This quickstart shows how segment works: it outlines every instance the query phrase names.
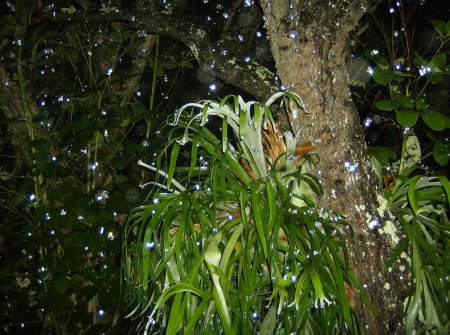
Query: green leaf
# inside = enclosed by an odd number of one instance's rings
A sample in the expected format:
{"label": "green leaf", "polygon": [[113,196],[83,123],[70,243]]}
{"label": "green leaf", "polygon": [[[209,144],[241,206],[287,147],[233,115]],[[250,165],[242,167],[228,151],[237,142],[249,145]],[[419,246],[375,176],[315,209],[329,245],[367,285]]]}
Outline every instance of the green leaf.
{"label": "green leaf", "polygon": [[43,139],[35,139],[35,140],[31,142],[31,146],[36,149],[43,153],[50,153],[52,149],[51,144],[47,141]]}
{"label": "green leaf", "polygon": [[178,65],[175,63],[171,61],[167,61],[165,62],[164,63],[164,68],[170,70],[177,68],[178,68]]}
{"label": "green leaf", "polygon": [[262,335],[270,335],[274,334],[274,332],[277,322],[276,307],[274,304],[269,310],[266,315],[261,326],[260,333]]}
{"label": "green leaf", "polygon": [[246,111],[241,110],[239,114],[239,134],[240,138],[243,138],[245,136],[247,123],[247,115]]}
{"label": "green leaf", "polygon": [[237,241],[241,234],[243,229],[243,225],[238,225],[237,228],[236,228],[228,241],[219,264],[219,268],[225,273],[226,273],[228,262],[233,251],[235,247]]}
{"label": "green leaf", "polygon": [[396,101],[390,100],[381,100],[383,101],[378,101],[375,105],[376,108],[380,110],[389,111],[395,110],[400,108],[400,104]]}
{"label": "green leaf", "polygon": [[412,109],[414,106],[414,101],[411,97],[403,95],[404,94],[398,93],[393,93],[392,96],[394,100],[398,102],[401,107],[405,109]]}
{"label": "green leaf", "polygon": [[199,142],[198,137],[199,137],[198,133],[197,133],[193,135],[191,150],[191,157],[190,164],[188,172],[188,180],[190,180],[195,169],[197,161],[198,144]]}
{"label": "green leaf", "polygon": [[433,70],[436,68],[440,69],[446,66],[447,62],[446,54],[437,54],[430,60],[429,64],[430,66]]}
{"label": "green leaf", "polygon": [[376,66],[374,70],[374,72],[372,76],[373,78],[378,84],[383,85],[387,85],[392,81],[394,77],[394,73],[391,71],[386,71],[377,66]]}
{"label": "green leaf", "polygon": [[175,171],[180,145],[176,142],[175,142],[171,153],[169,170],[168,171],[167,182],[167,186],[169,190],[171,189],[171,185],[173,176]]}
{"label": "green leaf", "polygon": [[271,181],[269,181],[266,185],[267,196],[269,205],[269,217],[267,227],[267,232],[270,234],[272,231],[277,213],[277,205],[275,196],[273,188]]}
{"label": "green leaf", "polygon": [[373,57],[372,57],[374,61],[380,68],[380,69],[384,70],[388,70],[389,68],[389,62],[385,56],[380,54],[376,54],[378,55],[373,55]]}
{"label": "green leaf", "polygon": [[429,108],[429,104],[423,99],[418,99],[420,100],[417,100],[415,105],[416,107],[416,109],[420,110],[424,110]]}
{"label": "green leaf", "polygon": [[224,153],[227,149],[228,145],[228,137],[227,133],[228,127],[228,118],[226,117],[224,117],[222,121],[222,150]]}
{"label": "green leaf", "polygon": [[408,199],[412,209],[415,214],[417,214],[417,203],[415,199],[415,191],[416,185],[418,181],[420,178],[421,177],[417,176],[408,181],[409,185],[408,190]]}
{"label": "green leaf", "polygon": [[403,110],[398,110],[396,113],[396,119],[398,123],[404,127],[410,127],[414,126],[417,122],[420,114],[417,110],[411,109],[401,109]]}
{"label": "green leaf", "polygon": [[442,82],[443,78],[443,75],[441,73],[437,72],[432,72],[427,74],[427,78],[432,84],[436,84],[437,83]]}
{"label": "green leaf", "polygon": [[441,176],[439,177],[438,177],[446,193],[447,201],[450,206],[450,183],[446,177],[442,176]]}
{"label": "green leaf", "polygon": [[441,131],[445,129],[449,121],[450,121],[449,118],[442,114],[438,112],[431,110],[426,110],[421,113],[421,116],[426,125],[435,131]]}
{"label": "green leaf", "polygon": [[205,103],[203,106],[202,111],[201,124],[200,124],[202,128],[206,123],[206,122],[208,114],[209,107],[209,103]]}
{"label": "green leaf", "polygon": [[433,156],[435,160],[439,165],[443,166],[447,164],[449,160],[449,154],[450,154],[447,146],[441,143],[435,143],[433,147]]}
{"label": "green leaf", "polygon": [[185,312],[186,303],[186,299],[181,300],[185,295],[181,293],[178,293],[175,297],[172,305],[166,331],[166,334],[170,335],[174,335],[177,331],[182,323]]}
{"label": "green leaf", "polygon": [[398,159],[397,158],[397,153],[392,147],[374,146],[375,147],[369,146],[368,149],[369,156],[374,156],[380,163],[383,166],[389,163],[389,161]]}
{"label": "green leaf", "polygon": [[408,239],[402,239],[401,241],[396,247],[394,251],[391,255],[390,257],[385,264],[385,267],[386,269],[392,266],[397,260],[405,249],[409,244],[409,243]]}
{"label": "green leaf", "polygon": [[263,222],[260,208],[261,204],[259,198],[258,183],[253,182],[251,185],[251,202],[252,206],[253,216],[258,234],[262,245],[265,257],[267,258],[268,253],[267,252],[267,242],[264,229],[263,226]]}
{"label": "green leaf", "polygon": [[181,67],[187,68],[188,69],[192,69],[193,67],[192,63],[189,61],[182,61],[181,63]]}
{"label": "green leaf", "polygon": [[431,22],[435,30],[439,35],[441,37],[446,35],[447,34],[447,30],[445,22],[441,20],[432,19]]}

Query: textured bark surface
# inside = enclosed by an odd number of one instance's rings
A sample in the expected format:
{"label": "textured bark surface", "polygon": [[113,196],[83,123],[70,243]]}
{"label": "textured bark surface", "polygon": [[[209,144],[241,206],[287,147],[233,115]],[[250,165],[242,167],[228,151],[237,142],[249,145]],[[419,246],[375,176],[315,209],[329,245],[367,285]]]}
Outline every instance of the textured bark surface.
{"label": "textured bark surface", "polygon": [[290,120],[294,130],[299,134],[299,141],[312,140],[316,145],[321,161],[318,168],[322,176],[322,182],[326,193],[321,203],[323,207],[343,211],[355,232],[355,240],[349,244],[352,267],[367,291],[378,312],[376,316],[359,303],[358,313],[370,334],[390,334],[401,333],[402,326],[402,313],[406,284],[397,271],[387,271],[384,265],[392,250],[391,236],[381,235],[377,229],[369,229],[368,224],[369,217],[378,218],[382,227],[384,218],[378,210],[377,194],[380,192],[377,186],[377,180],[373,174],[367,153],[363,130],[358,116],[350,96],[348,85],[349,81],[346,69],[347,46],[347,36],[370,5],[369,1],[293,1],[289,3],[283,0],[275,0],[260,3],[265,15],[267,32],[269,36],[278,74],[284,86],[302,96],[308,114],[299,113],[299,117],[290,116]]}

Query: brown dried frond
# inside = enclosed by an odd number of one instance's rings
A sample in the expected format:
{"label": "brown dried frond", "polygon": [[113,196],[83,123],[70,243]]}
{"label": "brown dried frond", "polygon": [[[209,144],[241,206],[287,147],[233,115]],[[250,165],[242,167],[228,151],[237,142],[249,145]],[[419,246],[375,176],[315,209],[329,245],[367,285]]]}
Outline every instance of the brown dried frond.
{"label": "brown dried frond", "polygon": [[242,158],[240,160],[240,165],[244,168],[247,173],[251,178],[253,181],[257,179],[255,174],[251,167],[246,159]]}
{"label": "brown dried frond", "polygon": [[303,157],[310,152],[315,150],[316,148],[316,146],[312,144],[313,143],[309,140],[305,142],[296,146],[294,153],[296,158],[299,159]]}
{"label": "brown dried frond", "polygon": [[[279,124],[277,123],[268,122],[267,129],[262,131],[262,142],[264,154],[266,158],[266,168],[269,164],[273,165],[277,160],[280,156],[285,155],[287,150],[283,135],[280,131]],[[298,144],[295,149],[294,154],[297,160],[301,159],[310,152],[315,150],[316,146],[312,144],[313,143],[309,140],[301,144]],[[242,167],[246,170],[247,174],[254,180],[256,180],[256,176],[254,172],[246,160],[241,158],[240,162]]]}
{"label": "brown dried frond", "polygon": [[283,136],[280,131],[278,123],[272,124],[272,122],[268,122],[268,128],[261,133],[263,133],[262,142],[265,155],[271,164],[274,164],[278,157],[286,153],[286,145]]}

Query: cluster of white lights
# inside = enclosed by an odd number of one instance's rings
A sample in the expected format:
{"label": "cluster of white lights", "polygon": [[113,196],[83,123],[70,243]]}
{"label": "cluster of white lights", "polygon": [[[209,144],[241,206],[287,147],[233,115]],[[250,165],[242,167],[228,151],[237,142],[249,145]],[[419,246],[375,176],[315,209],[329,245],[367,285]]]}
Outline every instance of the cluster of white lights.
{"label": "cluster of white lights", "polygon": [[422,77],[426,75],[427,73],[431,73],[431,68],[428,66],[421,66],[419,69],[419,73]]}
{"label": "cluster of white lights", "polygon": [[349,161],[345,161],[344,166],[347,171],[354,172],[357,170],[357,164],[354,164]]}

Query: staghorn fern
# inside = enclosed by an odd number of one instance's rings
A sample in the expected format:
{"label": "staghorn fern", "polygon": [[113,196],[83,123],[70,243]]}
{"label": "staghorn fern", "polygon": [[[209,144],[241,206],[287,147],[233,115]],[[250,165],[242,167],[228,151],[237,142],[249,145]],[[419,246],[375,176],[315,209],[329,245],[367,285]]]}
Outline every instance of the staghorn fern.
{"label": "staghorn fern", "polygon": [[425,333],[448,334],[450,325],[450,304],[449,299],[450,285],[448,280],[450,271],[450,223],[447,215],[450,205],[450,183],[446,177],[409,176],[410,170],[397,178],[394,190],[386,189],[386,195],[388,200],[388,206],[396,218],[395,224],[400,228],[404,235],[392,257],[386,264],[389,268],[399,257],[402,252],[406,252],[410,255],[411,263],[411,277],[412,289],[406,304],[406,331],[409,335],[414,332]]}
{"label": "staghorn fern", "polygon": [[[311,144],[297,145],[292,135],[287,133],[281,137],[268,107],[281,97],[290,109],[294,104],[304,107],[300,97],[290,92],[276,94],[264,104],[257,102],[244,102],[241,97],[229,96],[219,102],[209,101],[184,106],[176,113],[170,138],[167,145],[159,156],[155,167],[140,163],[157,172],[155,184],[163,190],[154,194],[152,202],[135,210],[130,217],[125,231],[122,272],[125,280],[124,293],[130,316],[136,320],[145,333],[188,334],[204,333],[219,334],[239,334],[243,333],[282,334],[293,332],[302,334],[319,333],[325,334],[345,331],[360,332],[345,291],[351,287],[356,288],[366,298],[360,285],[348,268],[346,243],[337,226],[345,224],[335,213],[315,209],[315,196],[322,196],[322,188],[317,178],[303,169],[303,165],[315,162],[305,153],[314,148]],[[223,119],[219,138],[205,126],[211,116]],[[187,148],[184,159],[179,158],[181,149]],[[165,157],[168,157],[167,169],[162,167]]]}

